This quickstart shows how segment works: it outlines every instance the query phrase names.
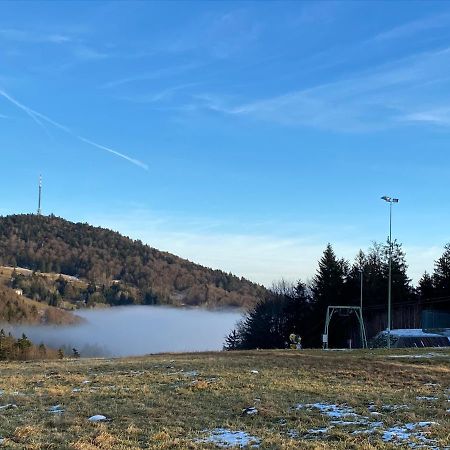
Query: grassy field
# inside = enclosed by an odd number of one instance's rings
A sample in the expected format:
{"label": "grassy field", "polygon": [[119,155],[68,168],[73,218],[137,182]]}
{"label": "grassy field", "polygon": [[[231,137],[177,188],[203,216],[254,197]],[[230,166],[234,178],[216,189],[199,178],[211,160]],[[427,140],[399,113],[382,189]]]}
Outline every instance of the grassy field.
{"label": "grassy field", "polygon": [[[265,449],[334,449],[447,448],[450,444],[450,350],[430,350],[362,351],[264,351],[220,353],[169,354],[125,359],[92,359],[34,362],[0,363],[0,435],[3,439],[0,447],[18,449],[181,449],[236,448],[240,445]],[[95,423],[88,420],[92,415],[104,415],[110,421]]]}

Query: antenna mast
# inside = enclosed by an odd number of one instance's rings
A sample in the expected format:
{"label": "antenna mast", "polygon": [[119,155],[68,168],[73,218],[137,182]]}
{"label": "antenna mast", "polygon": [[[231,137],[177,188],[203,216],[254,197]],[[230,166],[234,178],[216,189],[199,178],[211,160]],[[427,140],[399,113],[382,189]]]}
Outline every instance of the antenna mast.
{"label": "antenna mast", "polygon": [[38,206],[37,215],[41,215],[41,206],[42,188],[42,177],[40,174],[39,181],[39,189]]}

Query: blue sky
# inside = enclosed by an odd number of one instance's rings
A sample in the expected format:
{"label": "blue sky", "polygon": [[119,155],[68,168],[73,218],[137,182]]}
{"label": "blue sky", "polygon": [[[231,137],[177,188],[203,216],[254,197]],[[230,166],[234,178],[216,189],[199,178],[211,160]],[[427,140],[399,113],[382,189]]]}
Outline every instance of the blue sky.
{"label": "blue sky", "polygon": [[424,269],[430,270],[449,238],[450,107],[450,5],[445,2],[180,2],[0,2],[0,148],[2,165],[0,215],[35,211],[38,174],[44,176],[44,213],[109,227],[194,261],[236,273],[266,284],[281,277],[291,280],[311,277],[327,241],[333,243],[338,254],[352,260],[358,249],[387,238],[388,208],[379,198],[386,194],[401,198],[394,211],[394,235],[406,248],[412,278],[417,281]]}

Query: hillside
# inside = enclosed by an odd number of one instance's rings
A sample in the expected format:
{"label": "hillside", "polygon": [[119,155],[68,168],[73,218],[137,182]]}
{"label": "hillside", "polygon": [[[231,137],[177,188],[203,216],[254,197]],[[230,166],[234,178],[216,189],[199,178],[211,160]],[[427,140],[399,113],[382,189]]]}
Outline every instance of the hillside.
{"label": "hillside", "polygon": [[0,285],[0,325],[2,322],[15,323],[65,325],[78,323],[82,320],[70,313],[59,308],[54,307],[17,295],[13,289]]}
{"label": "hillside", "polygon": [[[12,273],[11,287],[19,288],[29,297],[57,306],[63,301],[68,301],[79,306],[105,303],[111,305],[141,304],[198,305],[212,308],[221,307],[250,307],[266,292],[264,287],[222,271],[210,269],[168,253],[160,251],[112,231],[82,223],[73,223],[55,216],[13,215],[0,218],[0,265],[25,268],[38,273]],[[47,277],[39,276],[40,272],[62,274],[66,276]],[[78,279],[85,281],[86,287],[76,283]]]}
{"label": "hillside", "polygon": [[[135,450],[139,449],[208,450],[219,448],[247,448],[297,450],[338,450],[445,449],[449,447],[450,417],[448,412],[449,350],[403,349],[399,351],[357,351],[347,352],[301,351],[266,351],[171,354],[121,359],[88,359],[19,363],[1,363],[2,380],[0,446],[10,449]],[[91,418],[101,415],[107,420],[98,424]]]}

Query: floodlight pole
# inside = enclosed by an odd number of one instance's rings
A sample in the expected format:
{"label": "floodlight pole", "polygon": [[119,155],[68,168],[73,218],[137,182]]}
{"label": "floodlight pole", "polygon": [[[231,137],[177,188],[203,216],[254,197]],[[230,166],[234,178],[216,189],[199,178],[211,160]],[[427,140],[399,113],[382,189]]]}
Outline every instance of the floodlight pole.
{"label": "floodlight pole", "polygon": [[391,343],[391,324],[392,326],[391,318],[392,296],[392,200],[389,203],[389,211],[390,209],[389,218],[390,218],[389,223],[389,271],[388,292],[388,349],[390,349]]}
{"label": "floodlight pole", "polygon": [[390,348],[391,344],[391,320],[392,298],[392,203],[398,203],[399,200],[396,198],[392,198],[384,195],[381,199],[389,203],[389,263],[388,296],[388,308],[387,341],[387,347]]}
{"label": "floodlight pole", "polygon": [[[360,268],[360,310],[362,321],[363,321],[363,278],[363,268]],[[363,336],[363,322],[360,325],[361,330],[360,331],[361,336]],[[362,345],[364,349],[364,341],[362,344]]]}

